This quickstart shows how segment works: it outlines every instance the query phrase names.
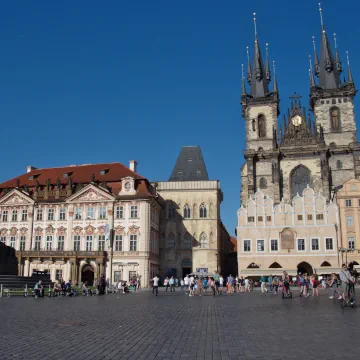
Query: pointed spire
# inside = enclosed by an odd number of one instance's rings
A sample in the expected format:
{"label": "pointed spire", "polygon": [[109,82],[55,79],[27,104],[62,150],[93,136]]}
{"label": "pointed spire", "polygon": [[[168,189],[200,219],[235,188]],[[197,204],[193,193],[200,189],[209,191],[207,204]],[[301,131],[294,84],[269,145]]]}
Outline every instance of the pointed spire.
{"label": "pointed spire", "polygon": [[278,86],[277,82],[276,73],[275,61],[273,61],[273,71],[274,75],[273,84],[273,90],[274,92],[278,92]]}
{"label": "pointed spire", "polygon": [[251,83],[251,77],[252,72],[250,62],[249,49],[248,45],[246,48],[248,64],[247,67],[247,81],[250,86]]}
{"label": "pointed spire", "polygon": [[311,55],[309,55],[309,59],[310,65],[309,69],[310,85],[311,88],[316,86],[315,80],[314,77],[312,70],[312,66]]}
{"label": "pointed spire", "polygon": [[354,83],[352,74],[350,64],[348,51],[346,51],[347,62],[348,68],[348,82],[350,83]]}
{"label": "pointed spire", "polygon": [[320,65],[318,56],[316,51],[315,38],[316,37],[312,36],[313,41],[314,53],[314,72],[317,77],[319,77],[320,71]]}
{"label": "pointed spire", "polygon": [[341,83],[338,69],[337,68],[325,29],[324,24],[321,3],[319,3],[319,7],[321,23],[321,29],[322,33],[321,38],[321,43],[320,66],[319,85],[324,89],[336,89],[340,87]]}
{"label": "pointed spire", "polygon": [[335,51],[335,63],[337,70],[339,73],[340,74],[343,70],[337,45],[337,42],[336,33],[332,34],[334,35]]}
{"label": "pointed spire", "polygon": [[266,78],[268,81],[269,83],[271,80],[271,76],[270,67],[268,51],[268,43],[266,43]]}
{"label": "pointed spire", "polygon": [[244,64],[242,64],[242,92],[241,94],[246,96],[246,87],[245,83],[244,70]]}
{"label": "pointed spire", "polygon": [[252,70],[251,75],[251,91],[250,93],[253,98],[257,98],[264,97],[269,93],[268,86],[268,82],[260,49],[258,38],[256,20],[256,13],[254,13],[254,21],[255,37],[254,54]]}

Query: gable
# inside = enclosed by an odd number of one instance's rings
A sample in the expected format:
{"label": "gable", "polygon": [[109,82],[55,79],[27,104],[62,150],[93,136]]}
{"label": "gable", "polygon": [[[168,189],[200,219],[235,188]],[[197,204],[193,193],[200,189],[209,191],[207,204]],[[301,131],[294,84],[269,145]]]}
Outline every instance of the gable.
{"label": "gable", "polygon": [[76,193],[69,197],[66,201],[69,202],[84,202],[105,201],[112,201],[115,199],[112,195],[101,189],[91,184],[90,184],[80,191]]}
{"label": "gable", "polygon": [[34,201],[29,197],[23,193],[16,189],[15,189],[10,192],[0,199],[0,206],[4,205],[8,206],[21,205],[29,205],[34,203]]}

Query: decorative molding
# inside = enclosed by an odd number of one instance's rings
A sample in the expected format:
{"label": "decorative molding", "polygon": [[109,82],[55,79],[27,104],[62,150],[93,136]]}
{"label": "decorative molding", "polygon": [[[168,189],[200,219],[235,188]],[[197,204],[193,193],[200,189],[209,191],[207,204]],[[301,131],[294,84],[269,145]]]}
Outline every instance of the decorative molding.
{"label": "decorative molding", "polygon": [[106,226],[99,226],[97,229],[98,234],[103,235],[104,235],[106,230],[105,227]]}
{"label": "decorative molding", "polygon": [[11,229],[10,227],[10,235],[12,236],[16,236],[17,232],[17,228],[16,227],[12,227]]}
{"label": "decorative molding", "polygon": [[139,232],[140,227],[133,225],[129,227],[128,230],[128,234],[138,234]]}
{"label": "decorative molding", "polygon": [[78,235],[82,234],[82,232],[83,228],[79,226],[75,226],[77,227],[73,228],[72,233],[76,235]]}
{"label": "decorative molding", "polygon": [[42,228],[38,226],[39,227],[36,227],[34,231],[35,233],[35,235],[40,236],[42,235],[43,231],[43,229]]}
{"label": "decorative molding", "polygon": [[57,234],[60,235],[65,235],[67,230],[65,227],[62,226],[57,229]]}
{"label": "decorative molding", "polygon": [[50,225],[46,228],[45,232],[46,230],[46,234],[53,235],[55,231],[55,228],[51,225]]}
{"label": "decorative molding", "polygon": [[91,225],[89,225],[85,227],[85,233],[89,235],[95,234],[94,233],[96,229],[96,228]]}
{"label": "decorative molding", "polygon": [[22,236],[26,235],[26,234],[28,230],[26,227],[23,227],[19,229],[20,233]]}
{"label": "decorative molding", "polygon": [[125,228],[119,225],[117,226],[116,226],[114,230],[115,230],[115,234],[119,235],[124,233],[124,230]]}

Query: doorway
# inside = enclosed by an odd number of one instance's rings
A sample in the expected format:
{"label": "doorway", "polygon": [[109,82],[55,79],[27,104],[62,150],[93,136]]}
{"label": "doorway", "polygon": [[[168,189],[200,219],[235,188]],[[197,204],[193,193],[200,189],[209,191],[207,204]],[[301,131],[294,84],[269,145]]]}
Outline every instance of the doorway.
{"label": "doorway", "polygon": [[94,282],[94,270],[92,266],[88,264],[83,266],[81,276],[81,282],[85,282],[86,281],[88,286],[92,286]]}
{"label": "doorway", "polygon": [[298,275],[299,273],[303,274],[312,275],[313,273],[313,269],[311,265],[309,263],[305,262],[302,262],[298,264],[297,269]]}
{"label": "doorway", "polygon": [[190,267],[183,267],[182,270],[182,278],[184,278],[192,272],[192,268]]}

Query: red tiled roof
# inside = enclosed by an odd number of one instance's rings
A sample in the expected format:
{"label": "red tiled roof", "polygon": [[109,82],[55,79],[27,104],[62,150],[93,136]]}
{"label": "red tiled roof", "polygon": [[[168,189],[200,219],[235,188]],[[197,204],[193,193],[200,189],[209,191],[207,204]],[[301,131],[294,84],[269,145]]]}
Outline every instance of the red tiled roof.
{"label": "red tiled roof", "polygon": [[[104,182],[113,182],[118,181],[127,176],[133,177],[136,179],[145,179],[141,176],[132,171],[121,163],[109,163],[107,164],[95,164],[79,165],[53,168],[35,169],[28,173],[23,174],[17,177],[0,184],[0,188],[13,188],[18,186],[17,181],[20,180],[20,187],[27,185],[29,187],[36,186],[36,179],[40,186],[45,186],[48,179],[50,180],[50,184],[56,184],[59,177],[61,184],[68,184],[69,179],[62,176],[67,173],[72,177],[73,183],[90,183],[92,174],[95,174],[95,181]],[[100,170],[106,170],[105,175],[100,175]],[[29,180],[31,176],[35,176],[33,180]]]}
{"label": "red tiled roof", "polygon": [[237,239],[234,237],[230,237],[230,241],[234,246],[234,252],[237,252]]}

